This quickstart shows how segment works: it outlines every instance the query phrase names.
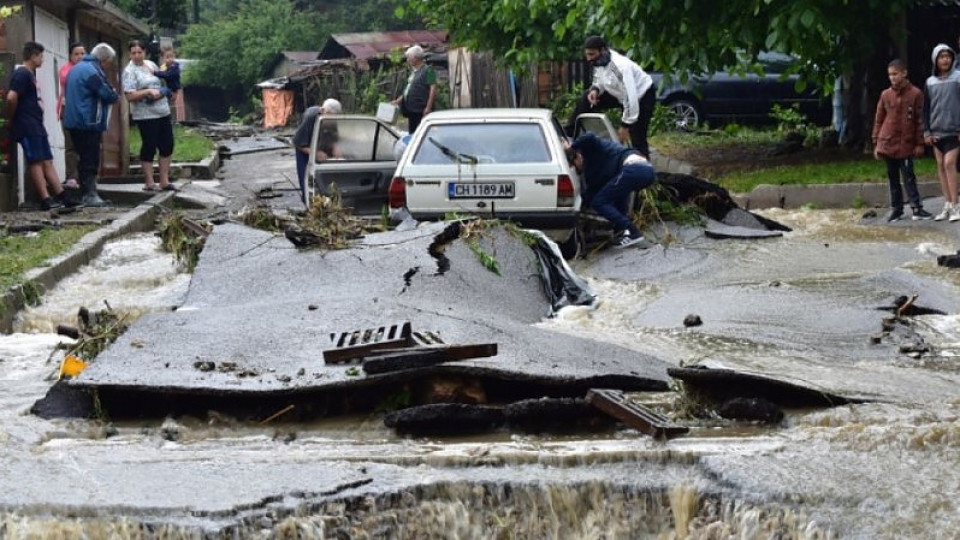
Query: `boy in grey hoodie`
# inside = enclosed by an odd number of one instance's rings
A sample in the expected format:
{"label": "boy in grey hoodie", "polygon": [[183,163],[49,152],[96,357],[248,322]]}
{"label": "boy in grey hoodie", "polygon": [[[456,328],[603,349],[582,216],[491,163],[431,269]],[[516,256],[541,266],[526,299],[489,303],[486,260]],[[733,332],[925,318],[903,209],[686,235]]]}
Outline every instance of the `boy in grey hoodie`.
{"label": "boy in grey hoodie", "polygon": [[948,45],[938,44],[932,51],[933,74],[926,80],[924,92],[924,139],[927,144],[933,146],[937,164],[938,176],[945,201],[943,209],[934,219],[956,221],[960,220],[960,206],[958,206],[957,177],[957,158],[960,151],[960,86],[960,73],[954,69],[956,54]]}

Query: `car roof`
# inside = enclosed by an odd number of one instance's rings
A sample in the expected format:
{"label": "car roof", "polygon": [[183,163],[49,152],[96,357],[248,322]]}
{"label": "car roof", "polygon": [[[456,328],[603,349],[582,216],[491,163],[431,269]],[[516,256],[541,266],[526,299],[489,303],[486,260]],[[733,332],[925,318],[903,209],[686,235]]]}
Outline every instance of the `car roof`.
{"label": "car roof", "polygon": [[552,111],[548,109],[530,108],[477,108],[475,109],[465,108],[463,109],[452,109],[437,111],[431,113],[423,120],[474,120],[479,119],[490,120],[505,119],[532,118],[550,120],[552,117]]}

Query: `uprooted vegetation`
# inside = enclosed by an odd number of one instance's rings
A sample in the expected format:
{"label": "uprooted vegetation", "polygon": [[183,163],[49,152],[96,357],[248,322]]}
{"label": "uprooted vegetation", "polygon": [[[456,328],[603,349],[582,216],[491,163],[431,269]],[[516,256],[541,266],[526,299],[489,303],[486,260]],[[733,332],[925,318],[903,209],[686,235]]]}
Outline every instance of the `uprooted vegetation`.
{"label": "uprooted vegetation", "polygon": [[85,307],[79,309],[77,317],[77,327],[71,327],[63,325],[58,326],[58,333],[76,338],[76,342],[67,348],[67,354],[78,357],[84,361],[89,362],[95,358],[127,330],[131,322],[129,315],[115,311],[105,300],[105,309],[97,311],[92,311]]}
{"label": "uprooted vegetation", "polygon": [[161,247],[165,251],[173,254],[181,268],[185,271],[190,272],[195,268],[207,237],[212,229],[212,225],[206,222],[198,222],[185,217],[180,212],[173,212],[166,215],[161,221],[157,233],[161,240]]}
{"label": "uprooted vegetation", "polygon": [[297,247],[330,250],[348,249],[353,241],[368,233],[386,231],[387,227],[385,220],[376,222],[353,215],[352,208],[343,206],[341,196],[336,189],[332,189],[330,195],[316,195],[311,202],[309,210],[304,214],[300,215],[290,212],[281,215],[268,206],[260,205],[243,209],[239,214],[240,221],[249,226],[272,232],[283,232],[286,238]]}

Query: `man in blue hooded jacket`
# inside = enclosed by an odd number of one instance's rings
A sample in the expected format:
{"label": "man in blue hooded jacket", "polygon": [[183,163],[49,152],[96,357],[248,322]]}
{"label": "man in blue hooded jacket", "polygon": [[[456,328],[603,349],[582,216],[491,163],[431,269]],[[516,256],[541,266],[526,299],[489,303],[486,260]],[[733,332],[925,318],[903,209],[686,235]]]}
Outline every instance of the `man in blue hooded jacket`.
{"label": "man in blue hooded jacket", "polygon": [[652,186],[656,178],[655,171],[648,161],[635,149],[625,147],[613,141],[597,137],[594,133],[588,132],[574,140],[567,150],[567,157],[571,165],[580,173],[586,184],[583,196],[584,202],[613,224],[615,233],[614,247],[621,248],[632,246],[647,248],[649,244],[627,214],[626,206],[630,193]]}
{"label": "man in blue hooded jacket", "polygon": [[64,128],[68,130],[79,155],[78,170],[82,193],[82,203],[87,206],[105,206],[109,203],[100,198],[97,192],[97,176],[100,166],[100,151],[102,136],[107,127],[111,105],[118,100],[118,94],[108,82],[103,68],[115,61],[116,53],[112,47],[104,42],[93,47],[90,53],[72,68],[68,74],[63,119]]}

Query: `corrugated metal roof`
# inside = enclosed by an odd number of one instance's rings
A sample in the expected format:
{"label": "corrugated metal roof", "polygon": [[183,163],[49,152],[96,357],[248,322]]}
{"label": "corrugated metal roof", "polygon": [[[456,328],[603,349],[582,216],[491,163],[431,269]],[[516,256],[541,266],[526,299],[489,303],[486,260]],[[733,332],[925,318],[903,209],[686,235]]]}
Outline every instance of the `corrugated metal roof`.
{"label": "corrugated metal roof", "polygon": [[438,52],[446,50],[447,33],[443,31],[414,30],[406,31],[355,33],[332,34],[330,39],[348,50],[353,57],[362,60],[385,56],[394,50],[401,49],[417,44],[421,45],[426,50],[430,52]]}

